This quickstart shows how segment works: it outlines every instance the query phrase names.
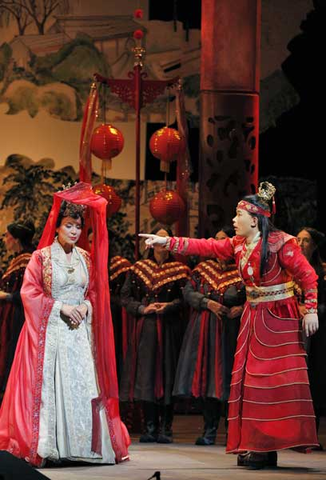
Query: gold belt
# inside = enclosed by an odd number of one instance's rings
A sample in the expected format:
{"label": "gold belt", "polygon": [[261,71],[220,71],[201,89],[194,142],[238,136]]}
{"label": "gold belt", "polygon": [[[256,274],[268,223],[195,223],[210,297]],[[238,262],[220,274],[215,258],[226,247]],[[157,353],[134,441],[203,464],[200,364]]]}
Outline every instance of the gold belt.
{"label": "gold belt", "polygon": [[294,281],[289,282],[266,287],[261,286],[257,287],[246,287],[246,291],[247,299],[250,303],[255,303],[275,301],[285,299],[294,296]]}

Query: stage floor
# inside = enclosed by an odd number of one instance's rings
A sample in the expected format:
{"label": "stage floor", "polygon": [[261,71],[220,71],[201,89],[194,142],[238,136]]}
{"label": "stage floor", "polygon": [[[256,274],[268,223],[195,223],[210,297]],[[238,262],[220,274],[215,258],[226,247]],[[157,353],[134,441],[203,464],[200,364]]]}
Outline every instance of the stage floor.
{"label": "stage floor", "polygon": [[[152,444],[138,444],[138,436],[132,436],[132,444],[130,448],[130,460],[114,466],[76,466],[60,468],[47,468],[38,470],[51,480],[109,479],[130,480],[147,480],[156,471],[161,471],[161,480],[184,480],[188,479],[197,480],[201,479],[210,480],[226,479],[257,480],[281,480],[326,479],[326,451],[317,451],[304,455],[290,450],[279,452],[279,468],[254,471],[236,465],[236,455],[225,455],[225,433],[218,434],[217,445],[209,447],[201,447],[193,445],[196,438],[201,432],[202,426],[202,416],[194,415],[183,416],[177,415],[174,423],[175,443],[170,445]],[[326,419],[324,418],[321,425],[319,439],[326,449]]]}

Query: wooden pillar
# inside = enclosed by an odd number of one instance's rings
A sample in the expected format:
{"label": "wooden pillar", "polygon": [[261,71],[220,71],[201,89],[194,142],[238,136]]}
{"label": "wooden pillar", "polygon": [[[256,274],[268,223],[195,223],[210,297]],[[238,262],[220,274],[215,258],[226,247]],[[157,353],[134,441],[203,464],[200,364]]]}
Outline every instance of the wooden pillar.
{"label": "wooden pillar", "polygon": [[260,0],[238,0],[234,2],[227,0],[202,0],[202,47],[201,70],[201,121],[200,144],[199,187],[200,191],[199,212],[199,236],[214,236],[218,228],[226,224],[230,224],[235,212],[235,206],[242,195],[256,192],[258,177],[259,100],[260,62],[260,34],[261,12]]}

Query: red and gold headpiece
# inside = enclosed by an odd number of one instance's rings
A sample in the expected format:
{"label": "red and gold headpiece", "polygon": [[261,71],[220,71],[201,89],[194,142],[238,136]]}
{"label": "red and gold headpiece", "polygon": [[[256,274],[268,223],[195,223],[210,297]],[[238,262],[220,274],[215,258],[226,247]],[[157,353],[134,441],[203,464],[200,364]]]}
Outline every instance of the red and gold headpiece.
{"label": "red and gold headpiece", "polygon": [[64,201],[62,205],[63,212],[62,215],[64,217],[70,217],[74,218],[75,216],[84,217],[84,214],[87,207],[85,205],[70,203],[72,202],[68,202]]}
{"label": "red and gold headpiece", "polygon": [[[259,214],[264,216],[269,217],[276,212],[276,209],[274,197],[276,189],[271,183],[267,182],[261,182],[258,191],[257,195],[258,199],[266,208],[261,207],[253,204],[245,200],[240,201],[237,206],[238,209],[242,209],[246,211],[251,214]],[[272,199],[272,213],[270,210],[269,204]]]}
{"label": "red and gold headpiece", "polygon": [[[69,216],[74,218],[75,216],[79,216],[83,218],[86,210],[87,208],[85,205],[72,203],[73,202],[63,201],[61,205],[61,209],[62,215],[63,217],[67,217]],[[62,191],[70,189],[72,187],[78,183],[79,182],[75,182],[74,184],[69,183],[66,185],[62,184]]]}

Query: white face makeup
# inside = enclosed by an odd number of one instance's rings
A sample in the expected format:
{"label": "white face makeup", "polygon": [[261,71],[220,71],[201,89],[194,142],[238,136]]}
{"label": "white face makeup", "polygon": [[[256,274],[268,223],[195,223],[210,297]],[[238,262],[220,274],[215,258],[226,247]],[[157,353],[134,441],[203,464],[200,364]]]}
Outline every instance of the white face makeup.
{"label": "white face makeup", "polygon": [[75,219],[69,216],[67,217],[63,217],[60,227],[57,228],[58,240],[61,245],[69,245],[73,246],[77,243],[80,237],[82,230],[82,223],[80,218]]}

